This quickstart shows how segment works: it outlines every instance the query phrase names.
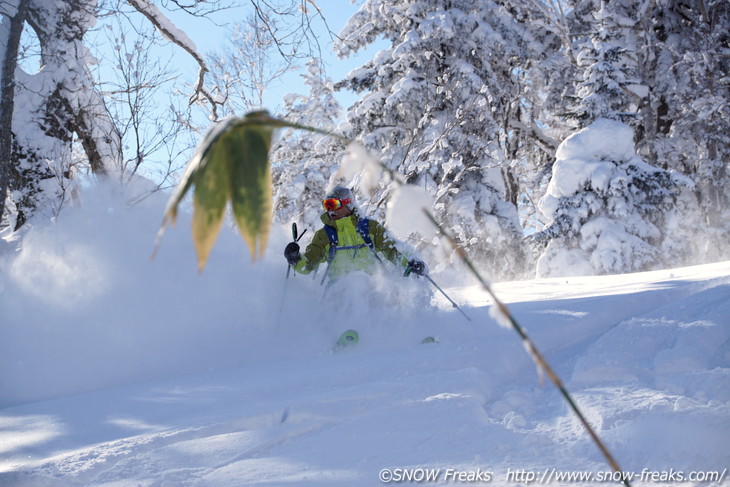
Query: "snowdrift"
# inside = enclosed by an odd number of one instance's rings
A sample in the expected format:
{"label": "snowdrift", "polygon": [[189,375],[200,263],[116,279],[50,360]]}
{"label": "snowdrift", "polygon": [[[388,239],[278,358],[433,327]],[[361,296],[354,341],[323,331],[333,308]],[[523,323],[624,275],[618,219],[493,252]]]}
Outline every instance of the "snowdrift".
{"label": "snowdrift", "polygon": [[[468,322],[437,294],[424,295],[424,280],[353,282],[344,288],[356,296],[345,311],[309,277],[285,278],[287,268],[280,254],[287,232],[274,235],[268,258],[253,266],[234,232],[223,232],[203,275],[198,275],[185,221],[168,231],[155,261],[148,260],[164,203],[154,198],[130,209],[103,189],[86,192],[82,209],[63,212],[57,224],[33,229],[18,254],[3,259],[0,284],[0,486],[135,486],[372,485],[415,479],[433,485],[488,483],[495,485],[559,484],[594,485],[613,480],[609,468],[553,386],[543,382],[514,332],[500,327],[488,316],[489,300],[479,289],[467,286],[446,289],[475,321]],[[496,290],[550,361],[635,485],[666,483],[693,485],[726,480],[730,446],[730,262],[681,269],[617,276],[544,279],[495,285]],[[360,330],[361,344],[347,353],[332,353],[333,340],[347,327]],[[438,344],[419,344],[425,335],[437,335]]]}

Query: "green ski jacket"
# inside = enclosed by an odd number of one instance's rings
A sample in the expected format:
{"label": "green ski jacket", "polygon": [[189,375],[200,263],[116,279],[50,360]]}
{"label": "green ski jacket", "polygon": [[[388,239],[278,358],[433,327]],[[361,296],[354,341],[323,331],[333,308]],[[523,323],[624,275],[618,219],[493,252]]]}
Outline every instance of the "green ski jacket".
{"label": "green ski jacket", "polygon": [[[338,239],[337,250],[332,261],[329,265],[327,272],[328,277],[333,278],[341,277],[349,272],[359,270],[371,273],[379,266],[376,257],[367,245],[357,229],[359,217],[356,209],[352,215],[336,220],[332,220],[327,212],[323,213],[320,218],[324,224],[336,229]],[[320,264],[327,262],[330,252],[330,240],[326,230],[322,228],[317,230],[299,262],[293,268],[299,273],[308,274],[317,269]],[[396,249],[396,241],[389,236],[382,224],[369,218],[368,225],[369,235],[373,245],[373,250],[380,256],[398,266],[405,268],[409,259]],[[345,249],[341,247],[356,247]]]}

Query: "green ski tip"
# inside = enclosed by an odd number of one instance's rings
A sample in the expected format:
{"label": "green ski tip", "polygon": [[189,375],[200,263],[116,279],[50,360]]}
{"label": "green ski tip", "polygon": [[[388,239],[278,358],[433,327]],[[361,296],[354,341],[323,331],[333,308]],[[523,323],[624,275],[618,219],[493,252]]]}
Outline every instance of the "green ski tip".
{"label": "green ski tip", "polygon": [[437,340],[433,337],[430,336],[425,338],[421,341],[422,344],[433,343],[437,343]]}
{"label": "green ski tip", "polygon": [[353,330],[348,330],[340,335],[337,341],[336,345],[338,349],[341,349],[351,347],[357,344],[359,340],[359,335],[357,331]]}

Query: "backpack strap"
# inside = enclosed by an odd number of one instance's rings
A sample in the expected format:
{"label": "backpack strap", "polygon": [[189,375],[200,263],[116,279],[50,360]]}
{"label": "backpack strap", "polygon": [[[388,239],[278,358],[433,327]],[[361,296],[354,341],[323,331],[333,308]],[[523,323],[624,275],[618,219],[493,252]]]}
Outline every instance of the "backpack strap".
{"label": "backpack strap", "polygon": [[358,222],[358,231],[363,239],[365,243],[371,251],[376,260],[382,265],[383,261],[377,253],[375,249],[374,244],[370,236],[369,219],[365,218],[361,218]]}
{"label": "backpack strap", "polygon": [[334,258],[335,253],[337,249],[338,240],[336,228],[325,224],[324,229],[328,236],[330,242],[328,260],[329,264]]}
{"label": "backpack strap", "polygon": [[359,218],[357,228],[358,232],[363,239],[366,245],[372,250],[374,250],[374,245],[370,237],[369,226],[369,219],[365,218]]}

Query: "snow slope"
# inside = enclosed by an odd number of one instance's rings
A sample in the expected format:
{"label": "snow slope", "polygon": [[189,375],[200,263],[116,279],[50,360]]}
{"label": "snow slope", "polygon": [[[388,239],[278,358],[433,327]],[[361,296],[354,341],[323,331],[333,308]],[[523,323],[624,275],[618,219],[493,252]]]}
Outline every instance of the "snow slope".
{"label": "snow slope", "polygon": [[[115,188],[87,189],[80,208],[67,209],[54,225],[33,228],[16,254],[0,260],[0,486],[106,486],[381,485],[383,481],[431,475],[425,485],[495,485],[560,484],[560,474],[590,475],[569,485],[597,485],[610,469],[553,386],[542,380],[514,332],[499,326],[488,316],[489,298],[459,273],[436,275],[435,280],[451,284],[447,290],[474,320],[470,323],[435,294],[430,307],[423,303],[424,280],[377,280],[371,285],[358,278],[324,296],[315,281],[298,275],[287,280],[281,251],[288,235],[279,228],[265,261],[251,265],[235,232],[223,232],[204,273],[198,276],[186,221],[167,233],[155,261],[148,261],[165,202],[155,197],[128,209]],[[682,484],[678,478],[720,476],[726,481],[730,452],[730,261],[696,267],[630,275],[550,279],[498,284],[494,287],[549,360],[634,484]],[[337,334],[350,326],[361,330],[361,342],[355,350],[335,354],[329,350]],[[350,313],[337,306],[333,297],[346,289],[362,299],[349,301]],[[435,333],[440,343],[421,345],[420,338]],[[370,287],[382,288],[370,299]]]}

